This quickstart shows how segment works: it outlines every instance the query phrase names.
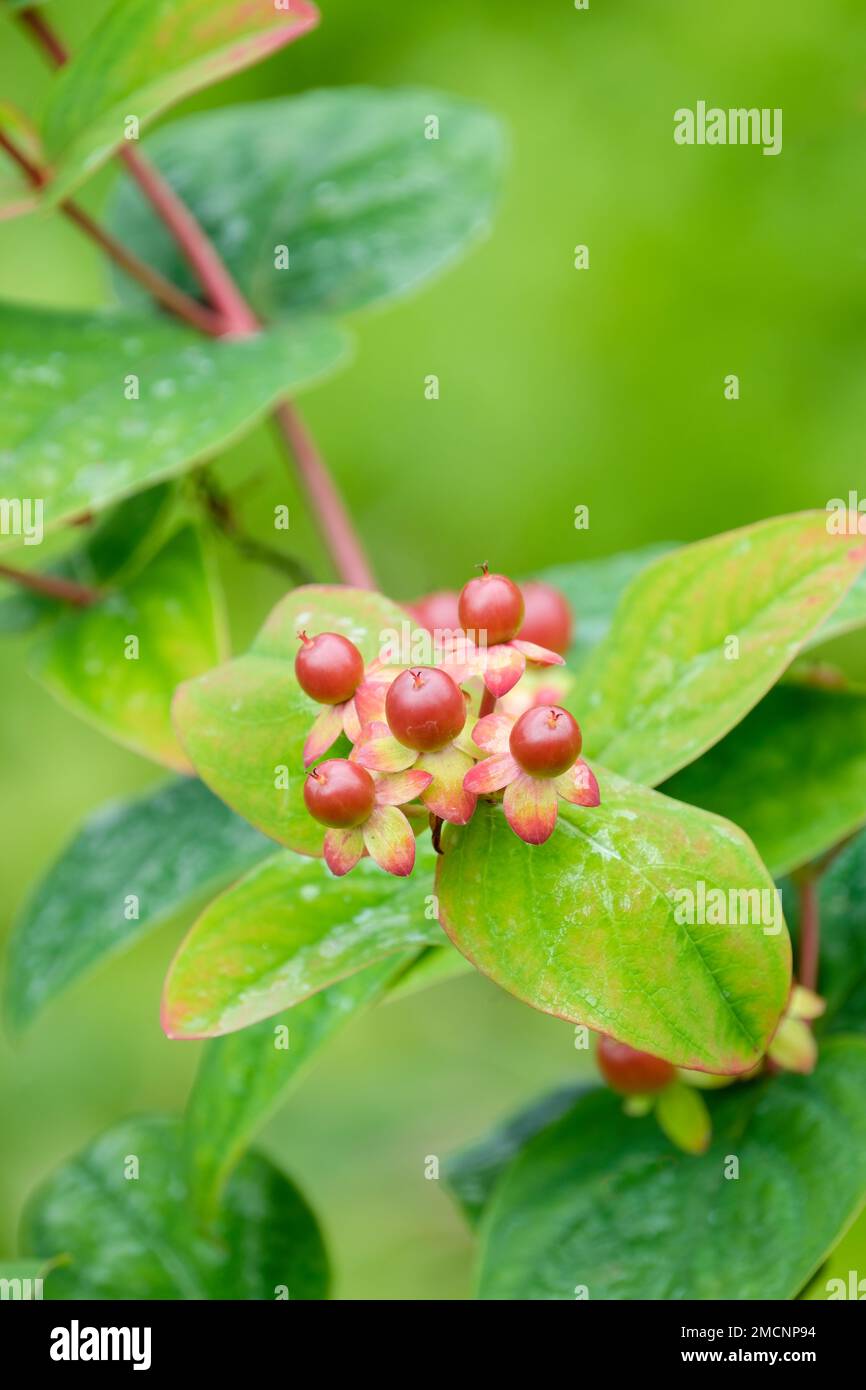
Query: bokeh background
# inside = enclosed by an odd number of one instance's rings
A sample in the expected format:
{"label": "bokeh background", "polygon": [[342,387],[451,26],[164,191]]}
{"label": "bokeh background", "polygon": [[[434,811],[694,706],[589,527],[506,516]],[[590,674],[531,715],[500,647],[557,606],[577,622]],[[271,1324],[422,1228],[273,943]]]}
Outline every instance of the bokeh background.
{"label": "bokeh background", "polygon": [[[432,5],[323,0],[321,29],[263,65],[188,102],[174,114],[331,84],[423,85],[455,92],[501,113],[511,141],[511,163],[494,236],[415,299],[356,319],[357,357],[351,368],[304,398],[304,409],[353,511],[384,588],[399,598],[463,581],[480,559],[516,574],[665,539],[689,539],[866,488],[863,454],[866,208],[861,191],[866,110],[866,14],[858,0],[651,0],[591,0],[588,12],[565,0],[460,0]],[[445,1156],[525,1099],[586,1069],[569,1026],[538,1015],[474,976],[382,1008],[347,1031],[264,1131],[262,1146],[300,1180],[322,1217],[338,1270],[338,1297],[455,1299],[471,1295],[472,1242],[439,1183],[424,1180],[425,1155]],[[182,924],[174,924],[77,987],[45,1013],[22,1043],[0,1043],[0,1256],[14,1253],[20,1205],[42,1176],[101,1129],[130,1112],[183,1108],[199,1045],[166,1042],[156,1019],[160,982]],[[0,931],[4,936],[29,887],[93,807],[158,781],[156,770],[85,728],[26,677],[22,641],[6,638],[0,650]],[[110,303],[109,279],[90,245],[58,217],[0,224],[0,295],[70,307]],[[242,483],[245,524],[265,532],[277,501],[292,507],[291,547],[323,578],[330,572],[302,503],[264,426],[226,456],[222,477]],[[680,148],[672,140],[674,109],[707,104],[784,108],[784,152],[770,159],[757,148]],[[0,94],[37,116],[51,79],[40,58],[0,15]],[[280,592],[279,578],[221,553],[236,643],[241,648]],[[103,0],[51,6],[63,34],[77,47],[107,7]],[[104,171],[81,198],[98,212],[115,175]],[[573,269],[575,244],[590,246],[590,270]],[[740,376],[740,401],[723,399],[726,374]],[[440,375],[441,400],[423,399],[427,374]],[[590,507],[590,529],[574,530],[574,507]]]}

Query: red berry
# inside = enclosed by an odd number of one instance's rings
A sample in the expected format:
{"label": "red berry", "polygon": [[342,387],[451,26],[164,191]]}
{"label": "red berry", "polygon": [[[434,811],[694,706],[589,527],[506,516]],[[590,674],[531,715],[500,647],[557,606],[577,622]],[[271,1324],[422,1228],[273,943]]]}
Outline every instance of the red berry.
{"label": "red berry", "polygon": [[515,722],[510,735],[510,752],[524,771],[536,777],[551,778],[558,776],[572,766],[580,754],[582,739],[580,728],[570,713],[557,705],[531,706]]}
{"label": "red berry", "polygon": [[421,627],[432,633],[436,630],[459,630],[458,599],[457,592],[444,590],[434,592],[424,596],[408,606],[410,612]]}
{"label": "red berry", "polygon": [[466,717],[466,703],[460,689],[446,672],[433,667],[419,667],[402,672],[389,687],[385,707],[387,722],[396,739],[407,747],[422,752],[438,751],[452,741],[462,730]]}
{"label": "red berry", "polygon": [[311,770],[304,783],[304,799],[308,811],[319,822],[331,828],[350,828],[361,825],[373,811],[375,786],[373,779],[366,769],[345,759],[328,759]]}
{"label": "red berry", "polygon": [[489,573],[485,565],[483,575],[469,581],[460,592],[458,603],[459,622],[464,630],[474,632],[476,645],[486,644],[490,646],[509,641],[517,634],[524,617],[524,601],[520,590],[516,584],[504,575]]}
{"label": "red berry", "polygon": [[566,654],[571,642],[573,626],[573,616],[569,605],[563,594],[551,586],[539,581],[530,581],[521,585],[525,608],[525,616],[518,634],[520,639],[532,642],[562,655]]}
{"label": "red berry", "polygon": [[649,1053],[637,1050],[606,1035],[602,1035],[599,1040],[597,1058],[600,1071],[612,1089],[623,1095],[648,1094],[663,1090],[675,1077],[675,1069],[670,1063]]}
{"label": "red berry", "polygon": [[311,639],[302,631],[298,634],[302,644],[295,658],[295,673],[299,684],[306,694],[319,703],[334,705],[343,703],[353,696],[364,675],[364,660],[360,651],[351,641],[339,634],[330,632],[320,634]]}

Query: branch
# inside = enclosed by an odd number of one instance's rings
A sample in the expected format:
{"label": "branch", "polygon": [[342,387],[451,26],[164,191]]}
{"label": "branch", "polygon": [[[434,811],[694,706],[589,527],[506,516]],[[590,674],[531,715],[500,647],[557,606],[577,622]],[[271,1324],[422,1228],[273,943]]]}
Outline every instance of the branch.
{"label": "branch", "polygon": [[260,327],[259,321],[238,289],[211,242],[187,207],[155,167],[141,154],[128,147],[120,150],[119,155],[160,219],[171,233],[210,301],[220,312],[223,333],[238,335],[256,333]]}
{"label": "branch", "polygon": [[60,577],[26,571],[22,571],[0,564],[0,577],[26,589],[45,597],[53,598],[74,606],[84,607],[92,604],[102,597],[101,593],[97,590]]}
{"label": "branch", "polygon": [[[101,248],[105,254],[141,285],[158,301],[178,317],[189,323],[200,331],[213,335],[223,331],[222,319],[210,309],[200,304],[118,242],[72,200],[65,200],[59,204],[60,210]],[[0,146],[18,166],[35,188],[42,189],[49,180],[47,171],[34,163],[4,131],[0,131]]]}
{"label": "branch", "polygon": [[[257,332],[261,324],[201,225],[168,183],[144,156],[128,147],[119,152],[130,173],[172,235],[216,311],[219,326],[203,326],[204,332],[238,334]],[[298,471],[336,569],[344,583],[374,589],[375,580],[352,522],[334,483],[300,415],[288,400],[274,411],[278,428],[294,454]],[[20,20],[57,66],[63,65],[69,56],[62,42],[40,14],[30,6],[18,14]]]}
{"label": "branch", "polygon": [[344,583],[366,589],[375,589],[375,580],[343,502],[300,414],[290,402],[284,401],[274,410],[274,418],[279,431],[289,445],[296,462],[297,468],[334,564]]}
{"label": "branch", "polygon": [[36,41],[40,44],[57,67],[62,66],[69,61],[69,55],[62,42],[46,23],[37,9],[30,6],[21,11],[18,17],[23,26],[28,29]]}
{"label": "branch", "polygon": [[801,985],[814,992],[817,988],[820,942],[820,918],[818,892],[819,884],[817,877],[809,872],[798,879],[800,910],[799,967],[798,978]]}
{"label": "branch", "polygon": [[298,560],[249,536],[242,530],[229,500],[222,492],[208,473],[204,469],[197,479],[198,489],[208,513],[219,530],[235,547],[246,558],[288,575],[294,586],[312,583],[313,577],[307,568]]}

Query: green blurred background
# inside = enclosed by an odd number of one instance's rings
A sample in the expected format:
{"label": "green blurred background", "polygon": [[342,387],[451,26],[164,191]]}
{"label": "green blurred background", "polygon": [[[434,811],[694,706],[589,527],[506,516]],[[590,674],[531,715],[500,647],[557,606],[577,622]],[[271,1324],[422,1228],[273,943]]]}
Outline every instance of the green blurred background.
{"label": "green blurred background", "polygon": [[[303,406],[349,502],[384,588],[399,597],[462,582],[480,559],[515,573],[669,538],[688,539],[866,488],[863,460],[866,210],[861,191],[866,90],[866,15],[859,0],[728,0],[594,0],[581,12],[568,0],[460,0],[432,5],[324,0],[321,29],[265,64],[187,103],[182,111],[336,84],[439,86],[497,110],[510,130],[511,164],[494,236],[457,268],[411,301],[356,319],[356,363],[306,398]],[[263,1146],[302,1182],[323,1217],[344,1298],[462,1298],[471,1292],[472,1242],[437,1182],[424,1180],[424,1157],[447,1154],[521,1101],[580,1072],[572,1028],[525,1008],[477,977],[381,1009],[344,1034],[264,1132]],[[179,924],[72,990],[14,1048],[0,1043],[0,1255],[14,1252],[20,1204],[43,1175],[102,1128],[133,1111],[183,1107],[199,1046],[166,1042],[159,1030],[156,1001]],[[29,887],[92,807],[158,780],[154,769],[75,722],[26,677],[23,642],[6,639],[1,650],[0,915],[4,934]],[[72,227],[56,217],[0,224],[0,294],[72,307],[109,302],[108,278],[94,251]],[[291,546],[324,578],[329,572],[314,530],[265,427],[229,454],[222,476],[242,483],[246,526],[266,531],[276,501],[291,505]],[[701,99],[716,105],[784,108],[784,152],[775,159],[754,148],[681,148],[672,143],[673,111]],[[0,94],[38,116],[51,76],[6,17],[0,18]],[[222,553],[236,644],[242,647],[281,589],[272,572],[246,569]],[[53,14],[72,46],[81,45],[106,3],[82,0]],[[98,212],[114,175],[105,171],[82,198]],[[441,400],[424,400],[424,376],[440,375]],[[723,399],[724,376],[740,376],[740,401]],[[590,270],[573,269],[575,244],[590,246]],[[574,530],[574,507],[590,506],[590,529]]]}

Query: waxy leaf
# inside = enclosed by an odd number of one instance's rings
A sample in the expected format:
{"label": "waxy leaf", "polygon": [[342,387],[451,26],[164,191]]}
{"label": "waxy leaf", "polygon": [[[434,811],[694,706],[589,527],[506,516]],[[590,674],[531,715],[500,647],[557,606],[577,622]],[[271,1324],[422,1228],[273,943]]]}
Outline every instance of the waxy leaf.
{"label": "waxy leaf", "polygon": [[198,1208],[209,1215],[215,1209],[226,1180],[253,1136],[313,1062],[323,1047],[352,1019],[382,996],[390,981],[400,977],[406,968],[407,956],[393,955],[314,995],[292,1009],[237,1032],[212,1040],[206,1044],[186,1111],[186,1142],[192,1194]]}
{"label": "waxy leaf", "polygon": [[[345,337],[332,323],[299,321],[249,338],[217,342],[155,317],[73,311],[58,312],[8,304],[0,306],[0,497],[41,504],[46,533],[88,510],[99,510],[162,479],[177,474],[234,441],[284,395],[326,374],[344,355]],[[0,545],[23,544],[20,535],[0,535]]]}
{"label": "waxy leaf", "polygon": [[[503,137],[497,119],[476,107],[435,91],[338,88],[214,111],[180,120],[148,141],[148,154],[197,217],[255,308],[265,318],[293,315],[300,310],[341,313],[401,295],[447,265],[490,228],[503,162]],[[122,239],[176,282],[191,287],[189,269],[135,185],[127,179],[121,184],[110,222]]]}
{"label": "waxy leaf", "polygon": [[503,1176],[484,1215],[479,1295],[485,1299],[573,1300],[583,1286],[591,1299],[710,1300],[793,1299],[860,1209],[866,1194],[866,1040],[841,1038],[827,1042],[812,1076],[785,1075],[704,1095],[712,1114],[713,1141],[700,1158],[678,1152],[662,1134],[653,1117],[627,1118],[617,1097],[601,1089],[580,1099],[571,1111],[530,1141]]}
{"label": "waxy leaf", "polygon": [[303,802],[303,744],[321,707],[302,692],[293,673],[300,629],[312,635],[334,630],[353,640],[369,663],[379,655],[384,630],[398,630],[408,615],[378,593],[336,586],[309,585],[293,590],[275,607],[248,654],[183,685],[175,698],[174,718],[182,744],[200,776],[232,808],[271,837],[300,853],[321,856],[324,828],[311,818]]}
{"label": "waxy leaf", "polygon": [[600,777],[602,800],[599,808],[584,809],[560,803],[557,827],[545,845],[528,846],[509,829],[501,806],[482,802],[466,828],[447,827],[437,874],[440,920],[454,943],[480,970],[511,993],[540,1010],[595,1029],[685,1067],[722,1073],[744,1072],[762,1055],[788,998],[791,964],[790,945],[770,878],[746,836],[734,825],[608,774]]}
{"label": "waxy leaf", "polygon": [[171,721],[171,703],[177,684],[212,667],[226,651],[222,598],[215,573],[197,530],[190,525],[179,531],[139,574],[122,587],[109,591],[104,599],[84,608],[71,608],[38,639],[31,656],[31,672],[63,703],[120,743],[175,770],[186,771],[191,767],[178,743]]}
{"label": "waxy leaf", "polygon": [[327,1256],[315,1217],[294,1184],[262,1156],[250,1155],[240,1163],[225,1191],[222,1205],[210,1230],[198,1227],[184,1178],[183,1128],[181,1122],[160,1116],[129,1120],[108,1131],[54,1173],[32,1198],[24,1215],[22,1244],[46,1258],[64,1252],[70,1261],[52,1272],[47,1291],[52,1299],[228,1300],[321,1299],[327,1296],[329,1277]]}
{"label": "waxy leaf", "polygon": [[676,548],[672,543],[660,543],[596,559],[552,566],[531,576],[560,590],[568,600],[574,616],[574,630],[572,644],[567,656],[568,671],[575,671],[607,634],[619,601],[631,581],[651,563]]}
{"label": "waxy leaf", "polygon": [[[212,1037],[242,1029],[287,1008],[386,957],[418,949],[442,939],[437,923],[426,916],[431,885],[429,872],[402,878],[387,874],[366,858],[348,875],[336,879],[322,862],[282,851],[255,868],[207,908],[183,941],[166,980],[162,1014],[164,1032],[175,1038]],[[429,839],[419,845],[419,865],[432,869]]]}
{"label": "waxy leaf", "polygon": [[[47,151],[56,172],[49,193],[55,198],[64,197],[129,139],[133,139],[161,112],[196,91],[256,63],[314,27],[319,15],[309,0],[289,0],[289,5],[277,7],[271,0],[117,0],[56,82],[45,117],[44,131]],[[128,123],[131,115],[137,123],[132,134]]]}
{"label": "waxy leaf", "polygon": [[866,541],[828,534],[825,512],[810,512],[770,520],[685,547],[653,564],[635,579],[623,598],[606,639],[584,671],[582,681],[568,701],[584,728],[587,754],[633,780],[656,784],[700,755],[734,726],[777,680],[815,630],[842,599],[866,565]]}
{"label": "waxy leaf", "polygon": [[866,823],[866,697],[780,684],[727,737],[663,786],[666,794],[734,819],[750,835],[772,874],[777,877],[817,857]]}
{"label": "waxy leaf", "polygon": [[253,864],[273,853],[273,844],[227,808],[196,779],[173,781],[134,800],[107,805],[91,815],[33,892],[16,925],[10,942],[5,1001],[7,1019],[16,1030],[30,1023],[39,1010],[81,975],[225,886]]}

